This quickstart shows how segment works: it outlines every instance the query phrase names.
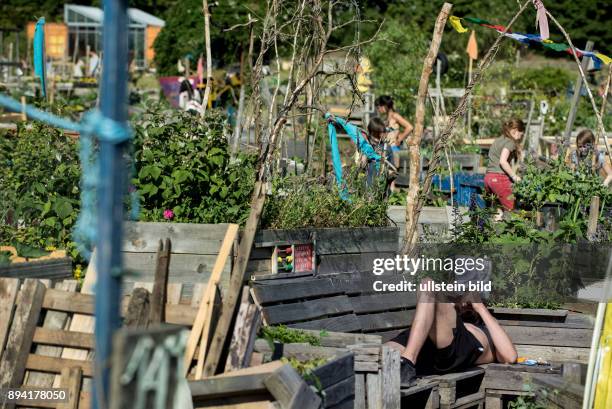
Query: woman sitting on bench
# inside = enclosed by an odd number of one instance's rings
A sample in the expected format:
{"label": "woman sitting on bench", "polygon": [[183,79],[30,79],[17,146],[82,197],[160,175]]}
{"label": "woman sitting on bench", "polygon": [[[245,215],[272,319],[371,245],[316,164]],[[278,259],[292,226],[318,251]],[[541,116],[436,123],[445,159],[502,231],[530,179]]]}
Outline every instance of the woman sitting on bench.
{"label": "woman sitting on bench", "polygon": [[[387,343],[389,345],[401,351],[401,387],[408,387],[412,385],[417,375],[428,375],[462,371],[477,365],[495,362],[506,363],[514,363],[517,358],[517,352],[510,338],[483,303],[453,303],[437,302],[432,292],[419,292],[417,301],[416,312],[410,329],[403,332]],[[427,277],[423,282],[432,281]]]}

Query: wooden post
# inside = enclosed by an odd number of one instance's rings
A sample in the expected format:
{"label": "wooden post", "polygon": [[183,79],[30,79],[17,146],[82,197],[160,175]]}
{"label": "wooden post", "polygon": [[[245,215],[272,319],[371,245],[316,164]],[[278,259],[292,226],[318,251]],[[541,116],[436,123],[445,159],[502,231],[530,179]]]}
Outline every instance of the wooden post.
{"label": "wooden post", "polygon": [[167,296],[166,292],[169,270],[171,247],[171,241],[167,238],[164,245],[160,239],[157,255],[157,262],[154,281],[154,284],[151,296],[151,302],[149,319],[149,323],[154,324],[158,324],[165,321],[165,308]]}
{"label": "wooden post", "polygon": [[[470,95],[468,104],[467,121],[467,135],[470,140],[472,140],[472,128],[471,130],[472,122],[472,95],[471,97]],[[472,78],[473,64],[473,60],[472,58],[468,56],[469,61],[468,70],[468,84],[471,82]]]}
{"label": "wooden post", "polygon": [[[432,41],[427,55],[424,62],[419,87],[416,108],[414,136],[408,141],[410,160],[410,164],[409,187],[406,204],[406,229],[417,222],[414,218],[418,195],[420,188],[419,182],[420,160],[420,144],[424,129],[425,109],[425,104],[427,95],[429,78],[432,71],[433,65],[436,60],[445,25],[452,8],[452,4],[445,2],[436,20]],[[407,248],[406,244],[416,242],[416,229],[407,233],[404,238],[405,245],[403,250]]]}
{"label": "wooden post", "polygon": [[591,199],[589,214],[587,232],[587,240],[594,240],[597,228],[599,214],[600,200],[599,196],[593,196]]}
{"label": "wooden post", "polygon": [[262,213],[265,200],[265,186],[263,181],[257,181],[254,188],[251,207],[251,211],[247,220],[239,246],[235,263],[233,267],[229,286],[210,346],[209,350],[206,357],[204,371],[204,376],[211,376],[216,372],[235,311],[243,284],[248,260],[253,243],[257,227]]}
{"label": "wooden post", "polygon": [[212,81],[212,71],[210,31],[209,25],[210,17],[210,13],[207,0],[203,0],[203,8],[205,28],[205,39],[206,57],[207,77],[205,90],[204,95],[202,102],[202,106],[201,115],[203,117],[208,106],[211,91]]}
{"label": "wooden post", "polygon": [[[564,142],[566,147],[570,147],[571,132],[576,116],[578,106],[583,83],[581,75],[579,74],[576,80],[573,93],[574,92],[571,103],[570,110],[568,114],[566,125],[564,133]],[[589,61],[589,57],[583,56],[581,64],[584,72],[587,69]],[[593,47],[593,42],[589,40],[586,44],[585,51],[592,51]],[[584,85],[588,87],[588,83]]]}

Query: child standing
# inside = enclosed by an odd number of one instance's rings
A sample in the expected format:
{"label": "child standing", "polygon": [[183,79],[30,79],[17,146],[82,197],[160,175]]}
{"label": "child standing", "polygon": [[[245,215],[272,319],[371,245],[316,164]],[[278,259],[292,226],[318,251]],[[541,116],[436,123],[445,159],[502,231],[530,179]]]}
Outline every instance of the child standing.
{"label": "child standing", "polygon": [[[489,151],[489,161],[484,181],[486,191],[495,195],[504,209],[511,212],[514,209],[515,203],[512,193],[513,182],[517,182],[521,180],[519,176],[513,171],[510,162],[517,159],[519,152],[519,143],[524,134],[525,126],[522,120],[515,118],[509,120],[503,124],[502,132],[503,136],[495,140]],[[498,216],[502,214],[500,209]]]}
{"label": "child standing", "polygon": [[399,153],[402,143],[413,130],[412,124],[395,111],[393,99],[387,95],[382,95],[376,99],[375,103],[378,113],[385,119],[385,124],[388,129],[386,136],[385,142],[390,146],[393,153],[393,163],[396,168],[399,167]]}

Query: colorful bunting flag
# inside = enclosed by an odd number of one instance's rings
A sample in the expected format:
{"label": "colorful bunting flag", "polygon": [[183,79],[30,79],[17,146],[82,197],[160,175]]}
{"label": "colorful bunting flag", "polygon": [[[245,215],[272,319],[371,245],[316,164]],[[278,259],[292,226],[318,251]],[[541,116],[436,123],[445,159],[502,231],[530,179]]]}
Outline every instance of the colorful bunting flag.
{"label": "colorful bunting flag", "polygon": [[537,11],[536,20],[536,29],[539,26],[541,40],[545,40],[549,38],[549,29],[547,16],[546,9],[543,4],[542,0],[533,0],[533,4]]}
{"label": "colorful bunting flag", "polygon": [[475,32],[476,31],[472,30],[467,46],[466,51],[469,56],[472,60],[476,60],[478,57],[478,49]]}
{"label": "colorful bunting flag", "polygon": [[[525,44],[529,44],[538,43],[544,47],[555,51],[568,53],[573,56],[574,52],[566,43],[555,43],[547,38],[543,38],[541,34],[533,34],[512,32],[508,30],[503,26],[493,24],[485,20],[471,17],[466,17],[460,18],[452,15],[450,22],[454,29],[460,33],[464,33],[468,30],[462,24],[461,20],[493,29],[500,33],[507,32],[503,35]],[[597,67],[602,63],[607,65],[612,63],[612,58],[598,52],[590,52],[579,49],[575,49],[575,53],[578,58],[585,56],[591,58]],[[466,52],[470,53],[470,45],[472,42],[472,36],[474,36],[475,55],[477,55],[477,45],[475,39],[475,33],[472,31]],[[542,22],[540,26],[542,31]]]}
{"label": "colorful bunting flag", "polygon": [[451,25],[452,25],[455,30],[460,33],[464,33],[468,31],[468,30],[461,25],[461,22],[459,18],[455,16],[450,16],[449,20]]}

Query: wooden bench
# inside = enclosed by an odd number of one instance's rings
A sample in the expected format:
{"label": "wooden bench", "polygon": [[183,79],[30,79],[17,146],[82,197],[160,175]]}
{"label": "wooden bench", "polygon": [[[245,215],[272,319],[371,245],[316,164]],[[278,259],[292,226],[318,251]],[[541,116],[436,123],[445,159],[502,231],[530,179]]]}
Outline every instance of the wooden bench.
{"label": "wooden bench", "polygon": [[[270,325],[286,325],[292,328],[346,332],[380,336],[383,343],[410,326],[415,309],[415,297],[413,293],[385,293],[375,292],[372,287],[374,281],[397,282],[403,278],[400,274],[375,276],[371,272],[363,273],[340,273],[321,276],[258,280],[251,282],[251,294],[262,313],[264,323]],[[563,310],[493,308],[492,312],[512,339],[521,357],[552,362],[568,362],[587,363],[593,327],[592,320],[587,316]],[[534,396],[532,392],[525,390],[524,386],[536,371],[545,376],[548,371],[558,379],[560,372],[520,365],[493,364],[459,374],[450,374],[420,381],[415,387],[401,391],[400,398],[404,403],[422,401],[424,407],[438,407],[453,408],[482,407],[487,399],[493,407],[505,397],[523,395]],[[361,387],[361,379],[356,376],[356,391]],[[340,347],[350,348],[347,343]]]}

